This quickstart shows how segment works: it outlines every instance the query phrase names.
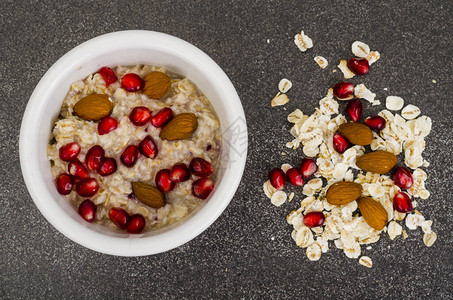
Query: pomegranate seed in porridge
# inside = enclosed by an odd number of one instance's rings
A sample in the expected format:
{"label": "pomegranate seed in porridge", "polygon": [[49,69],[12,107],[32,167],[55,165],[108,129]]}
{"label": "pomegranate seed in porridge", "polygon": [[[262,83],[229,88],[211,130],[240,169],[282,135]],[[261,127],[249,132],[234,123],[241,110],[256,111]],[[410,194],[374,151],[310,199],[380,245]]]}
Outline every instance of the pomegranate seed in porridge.
{"label": "pomegranate seed in porridge", "polygon": [[310,158],[304,158],[301,163],[300,170],[301,173],[304,179],[306,179],[313,175],[317,170],[318,168],[314,160]]}
{"label": "pomegranate seed in porridge", "polygon": [[170,121],[173,117],[173,111],[168,107],[166,107],[159,111],[156,115],[152,117],[150,122],[154,127],[158,128],[162,127]]}
{"label": "pomegranate seed in porridge", "polygon": [[292,169],[287,170],[286,174],[288,182],[295,186],[296,186],[300,187],[304,185],[304,180],[302,175],[299,170],[295,168],[290,168]]}
{"label": "pomegranate seed in porridge", "polygon": [[358,122],[360,120],[362,111],[363,109],[363,105],[360,99],[353,99],[348,102],[345,108],[345,112],[350,119],[354,122]]}
{"label": "pomegranate seed in porridge", "polygon": [[117,169],[117,164],[115,159],[114,158],[106,157],[98,170],[98,174],[102,176],[107,176],[113,174]]}
{"label": "pomegranate seed in porridge", "polygon": [[311,228],[316,227],[323,225],[325,218],[324,214],[322,212],[316,211],[312,211],[314,212],[309,212],[304,215],[303,217],[303,221],[306,226]]}
{"label": "pomegranate seed in porridge", "polygon": [[348,66],[351,70],[351,71],[357,75],[365,75],[368,73],[369,69],[369,63],[367,59],[365,58],[353,58],[349,60],[348,65]]}
{"label": "pomegranate seed in porridge", "polygon": [[60,159],[64,161],[69,162],[76,158],[79,154],[81,150],[81,146],[76,142],[72,142],[62,146],[59,150],[59,155]]}
{"label": "pomegranate seed in porridge", "polygon": [[112,117],[108,116],[102,119],[98,125],[98,131],[99,135],[103,135],[108,133],[114,130],[118,127],[118,123],[117,120]]}
{"label": "pomegranate seed in porridge", "polygon": [[69,163],[68,166],[68,173],[79,179],[88,178],[89,176],[89,172],[79,159],[75,159]]}
{"label": "pomegranate seed in porridge", "polygon": [[56,187],[58,192],[62,195],[68,195],[71,191],[73,186],[73,182],[72,178],[69,174],[63,173],[64,174],[60,174],[56,179]]}
{"label": "pomegranate seed in porridge", "polygon": [[126,229],[129,222],[130,217],[128,213],[123,209],[115,207],[114,207],[109,210],[109,217],[112,222],[119,228],[122,229]]}
{"label": "pomegranate seed in porridge", "polygon": [[336,132],[333,136],[333,146],[336,151],[341,154],[345,152],[350,146],[350,144],[348,140],[343,136],[340,133]]}
{"label": "pomegranate seed in porridge", "polygon": [[158,152],[158,148],[154,140],[148,135],[140,142],[139,146],[139,150],[141,154],[148,158],[154,159],[157,156]]}
{"label": "pomegranate seed in porridge", "polygon": [[91,223],[92,222],[96,219],[95,218],[97,208],[96,206],[91,200],[87,199],[86,199],[79,205],[78,210],[79,215],[86,221]]}
{"label": "pomegranate seed in porridge", "polygon": [[210,178],[204,177],[198,179],[192,183],[192,192],[193,196],[194,196],[201,199],[205,199],[209,196],[212,191],[214,187],[214,183]]}
{"label": "pomegranate seed in porridge", "polygon": [[408,189],[412,187],[413,183],[413,178],[411,172],[406,167],[396,166],[394,170],[392,178],[393,179],[395,184],[402,189]]}
{"label": "pomegranate seed in porridge", "polygon": [[382,117],[377,115],[373,117],[369,117],[364,120],[364,124],[368,126],[370,129],[375,130],[380,130],[384,128],[386,124],[386,120]]}
{"label": "pomegranate seed in porridge", "polygon": [[354,90],[354,86],[352,83],[348,82],[339,82],[341,83],[337,83],[333,88],[333,93],[338,99],[343,100],[349,99],[353,97]]}
{"label": "pomegranate seed in porridge", "polygon": [[123,76],[121,80],[121,84],[122,88],[129,92],[135,92],[139,91],[143,89],[145,84],[143,80],[138,74],[132,73],[128,73]]}
{"label": "pomegranate seed in porridge", "polygon": [[186,164],[182,163],[178,163],[173,166],[170,170],[170,178],[173,182],[177,183],[186,181],[190,179],[191,175],[190,171]]}
{"label": "pomegranate seed in porridge", "polygon": [[135,165],[137,161],[138,157],[138,147],[134,145],[129,145],[120,156],[121,162],[127,167],[131,167]]}
{"label": "pomegranate seed in porridge", "polygon": [[403,192],[399,192],[394,196],[393,201],[393,205],[396,211],[403,213],[407,213],[412,211],[413,209],[412,203],[410,198],[407,193]]}
{"label": "pomegranate seed in porridge", "polygon": [[134,108],[129,115],[129,118],[132,123],[136,126],[144,126],[149,121],[151,117],[151,113],[149,109],[148,108],[143,106],[139,106]]}
{"label": "pomegranate seed in porridge", "polygon": [[163,170],[158,171],[155,177],[155,181],[157,189],[158,189],[162,192],[168,192],[172,191],[175,187],[175,182],[172,181],[170,175],[170,170],[166,169],[161,169]]}
{"label": "pomegranate seed in porridge", "polygon": [[95,195],[98,191],[99,189],[99,185],[96,179],[92,178],[87,178],[79,181],[76,185],[76,190],[78,195],[82,197],[91,197]]}
{"label": "pomegranate seed in porridge", "polygon": [[99,169],[103,162],[105,157],[105,153],[104,149],[100,146],[96,145],[91,148],[88,151],[86,155],[85,162],[89,170],[93,171],[97,171]]}
{"label": "pomegranate seed in porridge", "polygon": [[190,165],[190,170],[193,174],[197,176],[204,177],[210,176],[213,172],[214,171],[213,167],[210,162],[209,162],[204,159],[199,157],[196,157],[191,160]]}
{"label": "pomegranate seed in porridge", "polygon": [[98,72],[103,78],[105,82],[106,87],[107,87],[111,84],[116,82],[118,79],[118,78],[113,70],[108,67],[102,67]]}
{"label": "pomegranate seed in porridge", "polygon": [[274,168],[269,172],[268,177],[272,186],[277,189],[279,190],[283,190],[286,185],[286,175],[281,168]]}
{"label": "pomegranate seed in porridge", "polygon": [[139,214],[135,214],[130,216],[129,221],[127,227],[127,232],[134,234],[138,234],[142,232],[146,224],[145,218],[141,215]]}

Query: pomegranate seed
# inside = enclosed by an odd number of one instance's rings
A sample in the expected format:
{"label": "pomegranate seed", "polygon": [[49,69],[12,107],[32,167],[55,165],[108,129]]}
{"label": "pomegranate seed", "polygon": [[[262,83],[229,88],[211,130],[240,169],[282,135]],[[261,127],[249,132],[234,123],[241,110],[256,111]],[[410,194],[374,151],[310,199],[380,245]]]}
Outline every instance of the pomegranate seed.
{"label": "pomegranate seed", "polygon": [[408,189],[412,187],[413,183],[413,178],[411,172],[405,167],[397,166],[394,170],[392,178],[393,179],[395,184],[402,189]]}
{"label": "pomegranate seed", "polygon": [[86,199],[79,205],[78,210],[79,215],[86,221],[91,223],[92,222],[95,220],[95,216],[97,208],[96,206],[91,200],[87,199]]}
{"label": "pomegranate seed", "polygon": [[127,167],[131,167],[135,165],[138,159],[138,147],[134,145],[129,145],[120,156],[121,162]]}
{"label": "pomegranate seed", "polygon": [[150,110],[147,107],[141,106],[134,108],[129,115],[129,118],[132,123],[136,126],[142,126],[146,124],[150,119],[151,118],[151,114]]}
{"label": "pomegranate seed", "polygon": [[281,168],[274,168],[269,172],[268,177],[272,186],[277,189],[279,190],[283,190],[286,184],[286,175]]}
{"label": "pomegranate seed", "polygon": [[107,116],[102,119],[98,125],[98,131],[99,135],[103,135],[108,133],[114,130],[118,127],[118,122],[113,117]]}
{"label": "pomegranate seed", "polygon": [[82,197],[91,197],[95,195],[98,192],[99,188],[99,184],[98,184],[96,179],[92,178],[87,178],[79,181],[76,186],[76,190],[78,194]]}
{"label": "pomegranate seed", "polygon": [[287,170],[286,174],[288,182],[295,186],[296,186],[300,187],[304,185],[304,180],[302,175],[299,170],[295,168],[290,168],[292,169]]}
{"label": "pomegranate seed", "polygon": [[337,83],[333,88],[333,93],[338,99],[343,100],[353,99],[354,86],[352,83],[348,82],[339,82],[341,83]]}
{"label": "pomegranate seed", "polygon": [[76,142],[72,142],[62,146],[59,150],[59,155],[60,159],[64,161],[69,162],[76,158],[79,154],[81,150],[81,146]]}
{"label": "pomegranate seed", "polygon": [[413,209],[412,203],[410,198],[407,193],[403,192],[399,192],[394,196],[393,201],[393,205],[396,211],[403,213],[411,212]]}
{"label": "pomegranate seed", "polygon": [[175,187],[175,182],[172,181],[170,177],[170,170],[166,169],[161,169],[163,170],[158,171],[155,177],[155,179],[156,187],[162,192],[168,192],[172,191]]}
{"label": "pomegranate seed", "polygon": [[380,130],[384,128],[386,124],[386,120],[382,117],[377,115],[373,117],[369,117],[364,120],[365,125],[367,125],[370,129],[375,130]]}
{"label": "pomegranate seed", "polygon": [[115,159],[114,158],[106,157],[104,160],[104,161],[98,170],[98,174],[102,176],[107,176],[113,174],[117,169],[117,164]]}
{"label": "pomegranate seed", "polygon": [[207,177],[203,177],[198,179],[192,183],[192,192],[193,196],[194,196],[201,199],[205,199],[209,196],[212,191],[214,187],[214,183],[211,179]]}
{"label": "pomegranate seed", "polygon": [[155,142],[150,136],[146,136],[140,143],[139,145],[139,149],[140,153],[144,155],[145,157],[153,159],[157,156],[158,152],[158,148]]}
{"label": "pomegranate seed", "polygon": [[189,180],[191,176],[189,168],[183,163],[177,163],[179,164],[175,164],[170,170],[170,178],[173,182],[177,183],[182,182]]}
{"label": "pomegranate seed", "polygon": [[197,176],[204,177],[210,176],[213,172],[214,170],[212,164],[202,158],[198,157],[196,157],[191,160],[190,165],[190,170],[193,174]]}
{"label": "pomegranate seed", "polygon": [[158,128],[162,127],[170,121],[173,117],[173,113],[171,109],[167,107],[159,111],[156,115],[151,118],[151,123],[154,127]]}
{"label": "pomegranate seed", "polygon": [[142,90],[144,86],[144,82],[142,78],[137,74],[133,73],[128,73],[123,76],[121,80],[121,84],[122,88],[129,92],[134,92]]}
{"label": "pomegranate seed", "polygon": [[348,65],[348,66],[351,70],[351,71],[357,75],[365,75],[368,73],[369,69],[369,64],[367,59],[365,58],[353,58],[349,60]]}
{"label": "pomegranate seed", "polygon": [[323,213],[322,212],[318,212],[314,211],[313,212],[309,212],[304,215],[303,217],[303,221],[306,226],[311,228],[320,226],[324,223],[325,217]]}
{"label": "pomegranate seed", "polygon": [[105,157],[105,153],[104,149],[100,146],[96,145],[89,149],[86,155],[85,162],[87,166],[91,171],[95,171],[99,169],[103,162]]}
{"label": "pomegranate seed", "polygon": [[63,173],[64,174],[60,174],[56,179],[56,187],[58,192],[62,195],[68,195],[71,191],[73,186],[73,182],[72,178],[69,174]]}
{"label": "pomegranate seed", "polygon": [[88,178],[89,176],[89,172],[79,159],[76,159],[74,160],[68,164],[68,173],[80,179]]}
{"label": "pomegranate seed", "polygon": [[130,216],[128,225],[127,226],[127,232],[134,234],[138,234],[142,232],[146,224],[145,218],[141,215],[139,214],[135,214],[131,216]]}
{"label": "pomegranate seed", "polygon": [[115,207],[114,207],[109,210],[109,217],[111,221],[115,224],[121,229],[126,229],[127,226],[129,222],[130,217],[128,213],[123,209]]}
{"label": "pomegranate seed", "polygon": [[317,170],[318,169],[316,164],[314,160],[310,158],[304,158],[301,163],[300,170],[301,173],[304,179],[306,179],[313,175]]}
{"label": "pomegranate seed", "polygon": [[357,122],[360,120],[362,111],[363,109],[363,105],[360,99],[353,99],[348,102],[345,108],[345,112],[353,122]]}
{"label": "pomegranate seed", "polygon": [[336,132],[333,137],[333,146],[336,151],[341,154],[345,152],[350,146],[350,144],[348,140],[343,136],[340,133]]}
{"label": "pomegranate seed", "polygon": [[111,84],[116,82],[118,79],[118,78],[115,73],[111,68],[107,67],[102,67],[98,72],[103,78],[105,82],[106,87],[107,87]]}

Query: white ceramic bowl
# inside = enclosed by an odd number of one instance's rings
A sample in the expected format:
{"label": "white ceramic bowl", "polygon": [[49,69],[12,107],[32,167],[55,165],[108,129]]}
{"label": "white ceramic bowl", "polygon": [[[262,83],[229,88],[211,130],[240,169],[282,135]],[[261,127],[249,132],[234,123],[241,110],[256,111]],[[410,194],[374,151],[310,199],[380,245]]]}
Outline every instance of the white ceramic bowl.
{"label": "white ceramic bowl", "polygon": [[[230,202],[239,184],[245,166],[247,147],[247,129],[243,109],[238,96],[230,80],[217,64],[206,54],[194,46],[178,38],[160,33],[148,31],[122,31],[103,35],[83,43],[70,51],[62,57],[47,71],[38,84],[29,100],[22,122],[20,134],[20,158],[22,172],[28,189],[36,205],[48,221],[65,236],[86,247],[104,253],[122,256],[137,256],[155,254],[177,247],[191,240],[207,228],[215,221]],[[145,64],[165,66],[168,70],[188,77],[202,90],[211,102],[219,117],[222,129],[223,156],[214,192],[206,203],[181,222],[160,230],[139,235],[132,235],[112,231],[102,226],[85,222],[67,200],[57,192],[50,171],[50,164],[47,158],[46,149],[52,129],[62,103],[71,83],[97,71],[101,66],[131,65]],[[29,230],[33,230],[32,223]]]}

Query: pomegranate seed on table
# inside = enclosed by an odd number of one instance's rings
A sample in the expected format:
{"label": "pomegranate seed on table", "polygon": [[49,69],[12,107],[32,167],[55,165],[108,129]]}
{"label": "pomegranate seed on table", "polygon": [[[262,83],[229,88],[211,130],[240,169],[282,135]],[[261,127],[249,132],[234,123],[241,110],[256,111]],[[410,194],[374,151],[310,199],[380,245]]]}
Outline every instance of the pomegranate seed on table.
{"label": "pomegranate seed on table", "polygon": [[350,68],[352,72],[357,75],[365,75],[368,73],[369,69],[369,63],[367,59],[365,58],[353,58],[349,60],[348,64],[349,70]]}
{"label": "pomegranate seed on table", "polygon": [[324,214],[322,212],[318,212],[312,211],[314,212],[310,212],[306,213],[303,217],[303,221],[306,226],[310,228],[317,227],[323,225],[325,218]]}
{"label": "pomegranate seed on table", "polygon": [[154,159],[157,156],[158,152],[158,148],[154,140],[148,135],[139,143],[139,150],[141,154],[148,158]]}
{"label": "pomegranate seed on table", "polygon": [[192,195],[196,197],[201,199],[205,199],[208,198],[214,187],[214,183],[211,179],[207,177],[203,177],[196,180],[192,183]]}
{"label": "pomegranate seed on table", "polygon": [[191,160],[190,165],[190,170],[193,174],[197,176],[204,177],[210,176],[213,172],[214,171],[213,167],[210,162],[209,162],[204,159],[199,157],[196,157]]}
{"label": "pomegranate seed on table", "polygon": [[87,199],[86,199],[79,205],[78,210],[79,215],[86,221],[91,223],[92,222],[96,219],[95,218],[97,208],[96,206],[91,200]]}
{"label": "pomegranate seed on table", "polygon": [[98,72],[103,78],[105,82],[106,87],[107,87],[111,84],[116,82],[118,79],[118,78],[115,73],[111,68],[107,67],[102,67]]}
{"label": "pomegranate seed on table", "polygon": [[345,112],[348,117],[354,122],[358,122],[360,120],[362,111],[363,109],[363,105],[360,99],[353,99],[348,102],[345,108]]}
{"label": "pomegranate seed on table", "polygon": [[368,126],[370,129],[375,130],[380,130],[384,128],[386,124],[386,120],[382,117],[378,115],[375,116],[366,118],[364,121],[364,124]]}
{"label": "pomegranate seed on table", "polygon": [[333,146],[336,151],[341,154],[345,152],[350,146],[350,144],[348,140],[343,136],[340,133],[336,132],[333,137]]}
{"label": "pomegranate seed on table", "polygon": [[76,193],[82,197],[91,197],[95,195],[98,191],[99,189],[99,185],[96,179],[94,178],[87,178],[79,181],[76,185]]}
{"label": "pomegranate seed on table", "polygon": [[117,120],[112,117],[108,116],[102,119],[98,125],[98,131],[99,135],[104,135],[114,130],[118,127],[118,123]]}
{"label": "pomegranate seed on table", "polygon": [[104,160],[105,156],[105,152],[103,148],[99,145],[95,145],[89,149],[86,155],[85,160],[86,165],[90,171],[97,171],[102,164]]}
{"label": "pomegranate seed on table", "polygon": [[287,170],[286,174],[287,178],[287,181],[293,185],[296,186],[300,187],[304,185],[304,180],[302,175],[299,170],[295,168],[290,168],[292,169]]}
{"label": "pomegranate seed on table", "polygon": [[73,182],[72,178],[69,174],[63,173],[57,177],[55,181],[57,190],[61,195],[68,195],[71,191],[73,186]]}
{"label": "pomegranate seed on table", "polygon": [[129,115],[129,118],[132,123],[136,126],[141,126],[146,125],[146,123],[150,120],[151,116],[151,112],[148,108],[143,106],[139,106],[134,108]]}
{"label": "pomegranate seed on table", "polygon": [[352,83],[348,82],[339,82],[341,83],[337,83],[333,88],[333,93],[337,98],[341,100],[345,100],[352,99],[353,97],[354,90],[354,86]]}
{"label": "pomegranate seed on table", "polygon": [[138,147],[134,145],[129,145],[123,152],[120,157],[121,162],[127,167],[131,167],[135,165],[138,159]]}
{"label": "pomegranate seed on table", "polygon": [[102,176],[107,176],[113,174],[117,169],[117,164],[115,159],[114,158],[106,157],[103,162],[102,164],[97,171],[98,171],[98,174]]}
{"label": "pomegranate seed on table", "polygon": [[300,170],[301,173],[304,179],[306,179],[313,175],[317,170],[318,168],[314,160],[310,158],[304,158],[301,163]]}
{"label": "pomegranate seed on table", "polygon": [[399,192],[394,196],[393,201],[393,205],[396,211],[403,213],[407,213],[412,211],[413,209],[412,202],[410,198],[407,193],[403,192]]}
{"label": "pomegranate seed on table", "polygon": [[175,187],[175,182],[172,181],[170,177],[170,170],[166,169],[162,169],[156,173],[155,180],[156,188],[160,190],[162,192],[168,192],[172,191]]}
{"label": "pomegranate seed on table", "polygon": [[171,109],[167,107],[159,111],[156,115],[152,117],[150,122],[154,127],[158,128],[162,127],[170,121],[173,117],[173,113]]}
{"label": "pomegranate seed on table", "polygon": [[126,229],[129,222],[130,217],[128,213],[123,209],[115,207],[114,207],[109,210],[109,217],[112,222],[119,228],[122,229]]}
{"label": "pomegranate seed on table", "polygon": [[269,172],[268,177],[272,186],[277,189],[279,190],[283,190],[286,185],[286,175],[281,168],[274,168]]}
{"label": "pomegranate seed on table", "polygon": [[170,170],[170,178],[173,182],[177,183],[186,181],[190,179],[191,175],[190,171],[186,164],[182,163],[178,163],[173,166]]}
{"label": "pomegranate seed on table", "polygon": [[68,173],[80,179],[88,178],[89,176],[89,172],[79,159],[75,159],[69,163],[68,166]]}
{"label": "pomegranate seed on table", "polygon": [[142,232],[146,224],[145,218],[141,215],[139,214],[135,214],[130,216],[129,221],[127,225],[127,232],[134,234],[138,234]]}
{"label": "pomegranate seed on table", "polygon": [[143,89],[145,84],[143,80],[138,74],[132,73],[128,73],[123,76],[121,80],[121,87],[127,91],[130,92],[135,92],[139,91]]}
{"label": "pomegranate seed on table", "polygon": [[66,162],[69,162],[76,158],[80,153],[81,149],[81,146],[76,142],[72,142],[62,146],[59,150],[59,155],[60,159]]}
{"label": "pomegranate seed on table", "polygon": [[405,167],[397,166],[394,170],[392,178],[393,179],[395,184],[402,189],[408,189],[412,187],[413,183],[413,178],[411,173],[410,170]]}

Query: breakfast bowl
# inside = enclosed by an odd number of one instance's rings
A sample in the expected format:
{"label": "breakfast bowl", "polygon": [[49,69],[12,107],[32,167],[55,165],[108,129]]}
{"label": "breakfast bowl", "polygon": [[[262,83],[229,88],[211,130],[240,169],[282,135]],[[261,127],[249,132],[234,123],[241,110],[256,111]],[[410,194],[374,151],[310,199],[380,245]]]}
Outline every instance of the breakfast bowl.
{"label": "breakfast bowl", "polygon": [[[175,248],[191,240],[210,226],[220,215],[232,199],[241,179],[245,165],[247,150],[247,128],[243,109],[239,98],[230,80],[222,70],[208,55],[189,43],[175,37],[158,32],[133,30],[110,33],[92,39],[76,47],[63,56],[47,71],[38,84],[30,98],[23,117],[20,134],[20,159],[23,176],[30,195],[38,208],[47,220],[64,235],[79,244],[93,250],[111,255],[126,256],[139,256],[155,254]],[[133,65],[152,65],[161,66],[170,72],[189,78],[207,98],[218,117],[221,135],[219,157],[215,178],[215,186],[208,198],[181,220],[170,225],[136,234],[112,229],[94,222],[86,222],[79,214],[77,210],[56,188],[48,155],[48,148],[55,122],[60,115],[63,101],[71,84],[96,72],[104,66],[129,66]]]}

